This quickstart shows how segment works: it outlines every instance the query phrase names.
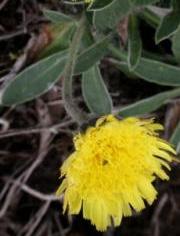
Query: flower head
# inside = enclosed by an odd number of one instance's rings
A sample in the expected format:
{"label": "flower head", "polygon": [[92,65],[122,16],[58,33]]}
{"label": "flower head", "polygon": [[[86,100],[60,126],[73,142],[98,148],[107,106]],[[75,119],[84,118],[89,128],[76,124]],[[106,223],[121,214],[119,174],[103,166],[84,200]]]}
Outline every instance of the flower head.
{"label": "flower head", "polygon": [[120,225],[122,216],[128,216],[132,215],[132,209],[138,212],[145,208],[144,200],[151,205],[156,198],[157,192],[153,185],[153,181],[158,177],[163,180],[168,180],[169,178],[164,169],[170,170],[169,162],[172,161],[171,153],[175,153],[174,149],[165,141],[158,137],[157,131],[164,128],[159,124],[153,123],[153,120],[141,120],[137,118],[127,118],[123,120],[119,120],[112,115],[108,115],[97,120],[95,127],[89,127],[86,132],[76,135],[74,139],[75,150],[65,162],[61,168],[61,174],[64,178],[62,183],[57,192],[58,195],[65,191],[64,202],[64,211],[68,208],[69,214],[78,214],[82,207],[83,217],[90,220],[92,224],[96,225],[97,230],[103,231],[107,229],[112,223],[116,226]]}

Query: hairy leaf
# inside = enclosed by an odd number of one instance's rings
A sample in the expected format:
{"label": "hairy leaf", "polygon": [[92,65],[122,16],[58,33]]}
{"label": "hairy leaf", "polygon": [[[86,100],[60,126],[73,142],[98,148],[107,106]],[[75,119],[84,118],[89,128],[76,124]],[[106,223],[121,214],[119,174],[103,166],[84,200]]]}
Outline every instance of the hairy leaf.
{"label": "hairy leaf", "polygon": [[66,22],[73,21],[73,20],[74,19],[69,16],[57,11],[49,10],[45,9],[44,11],[43,9],[43,13],[47,19],[49,19],[51,22],[56,23]]}
{"label": "hairy leaf", "polygon": [[178,27],[180,23],[180,11],[172,11],[172,12],[168,14],[163,18],[162,19],[158,28],[157,29],[155,36],[155,40],[157,44],[158,43],[165,39],[169,38],[171,36],[176,32]]}
{"label": "hairy leaf", "polygon": [[102,9],[106,7],[112,3],[114,1],[112,0],[102,0],[104,1],[100,0],[94,0],[90,5],[88,8],[88,10],[93,11],[101,10]]}
{"label": "hairy leaf", "polygon": [[111,36],[107,36],[100,40],[101,41],[96,42],[89,47],[84,50],[78,57],[77,62],[75,68],[75,74],[79,74],[87,70],[100,60],[107,52],[108,54],[108,44]]}
{"label": "hairy leaf", "polygon": [[11,105],[19,104],[30,100],[40,95],[46,91],[48,91],[61,76],[63,72],[65,64],[67,54],[67,50],[53,55],[42,60],[32,65],[23,71],[18,75],[15,78],[12,82],[10,82],[4,91],[2,95],[1,103],[8,106]]}
{"label": "hairy leaf", "polygon": [[[142,58],[141,58],[138,65],[133,72],[132,70],[131,73],[142,79],[146,80],[147,81],[163,85],[176,86],[180,86],[180,67],[175,66],[160,62],[152,59]],[[118,49],[113,47],[109,47],[114,56],[123,61],[113,60],[113,62],[121,71],[122,65],[122,61],[123,63],[123,70],[128,70],[127,58],[127,54],[123,52],[122,52]]]}
{"label": "hairy leaf", "polygon": [[120,20],[138,7],[148,5],[157,2],[157,0],[113,0],[113,2],[104,8],[100,10],[94,12],[94,18],[93,20],[95,27],[101,30],[111,29],[115,27]]}
{"label": "hairy leaf", "polygon": [[99,70],[98,66],[94,66],[87,71],[83,73],[82,82],[82,90],[84,99],[90,111],[96,114],[101,115],[107,114],[111,113],[112,107],[112,101],[110,96],[105,85]]}
{"label": "hairy leaf", "polygon": [[139,33],[138,24],[137,18],[135,16],[131,15],[129,18],[128,29],[128,65],[130,70],[134,70],[138,64],[141,56],[142,46],[141,38]]}
{"label": "hairy leaf", "polygon": [[169,100],[170,99],[174,97],[180,96],[180,88],[169,91],[160,93],[156,95],[141,100],[130,105],[124,107],[119,110],[118,114],[122,115],[123,117],[136,115],[140,115],[152,112],[156,110],[160,107],[168,102]]}
{"label": "hairy leaf", "polygon": [[173,133],[170,139],[170,141],[175,147],[176,145],[177,153],[180,153],[180,121]]}
{"label": "hairy leaf", "polygon": [[174,36],[172,42],[172,50],[175,57],[178,63],[180,64],[180,26],[179,26],[177,31]]}

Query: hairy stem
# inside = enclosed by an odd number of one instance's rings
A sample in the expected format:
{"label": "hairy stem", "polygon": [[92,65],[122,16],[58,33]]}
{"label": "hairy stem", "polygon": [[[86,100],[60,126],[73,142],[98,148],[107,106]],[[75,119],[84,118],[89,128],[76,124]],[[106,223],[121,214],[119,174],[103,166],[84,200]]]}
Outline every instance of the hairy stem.
{"label": "hairy stem", "polygon": [[78,124],[82,124],[85,119],[85,115],[82,110],[80,110],[74,102],[73,99],[73,90],[72,86],[73,80],[73,74],[76,60],[78,51],[83,33],[85,28],[85,15],[82,15],[81,19],[80,20],[70,46],[69,55],[65,68],[64,75],[63,86],[62,95],[66,111]]}

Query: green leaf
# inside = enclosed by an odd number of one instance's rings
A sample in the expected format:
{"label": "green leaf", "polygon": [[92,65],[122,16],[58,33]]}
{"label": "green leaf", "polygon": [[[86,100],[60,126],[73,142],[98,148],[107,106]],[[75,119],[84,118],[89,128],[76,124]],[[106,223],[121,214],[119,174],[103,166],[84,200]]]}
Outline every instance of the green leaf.
{"label": "green leaf", "polygon": [[84,33],[81,40],[80,51],[81,54],[82,52],[82,51],[87,49],[89,47],[94,43],[94,39],[90,29],[88,24],[87,26],[86,24],[86,27],[84,31]]}
{"label": "green leaf", "polygon": [[137,7],[138,6],[143,6],[152,4],[157,2],[160,0],[130,0],[131,4],[132,5]]}
{"label": "green leaf", "polygon": [[45,48],[40,54],[38,58],[40,59],[51,55],[60,51],[62,51],[68,48],[70,43],[71,39],[76,27],[74,23],[70,22],[72,23],[66,23],[62,25],[55,25],[52,30],[53,31],[52,35],[53,33],[54,38],[50,45]]}
{"label": "green leaf", "polygon": [[[27,68],[18,75],[16,77],[7,87],[4,92],[2,96],[2,105],[8,105],[19,104],[31,100],[47,91],[60,77],[62,75],[66,61],[67,51],[63,51],[52,55],[44,59],[43,59]],[[100,41],[96,43],[89,47],[84,51],[77,57],[76,72],[78,74],[88,69],[104,56],[104,54],[108,52],[107,47],[110,36],[107,36]]]}
{"label": "green leaf", "polygon": [[65,64],[67,54],[67,50],[62,52],[58,53],[44,59],[32,65],[23,71],[18,75],[15,78],[12,82],[10,82],[4,91],[2,95],[2,99],[1,103],[8,106],[23,103],[32,99],[40,95],[46,91],[48,91],[61,76],[63,72]]}
{"label": "green leaf", "polygon": [[95,11],[93,20],[95,27],[101,30],[110,29],[114,28],[119,21],[120,20],[130,12],[131,6],[128,0],[113,0],[113,2],[109,5],[103,9],[98,11]]}
{"label": "green leaf", "polygon": [[137,76],[147,81],[163,85],[176,86],[180,86],[180,68],[175,66],[170,65],[156,61],[149,59],[141,58],[139,64],[135,70],[136,71],[134,71]]}
{"label": "green leaf", "polygon": [[94,66],[87,71],[83,73],[82,82],[82,90],[84,99],[90,111],[96,114],[101,115],[107,114],[111,113],[112,109],[112,101],[110,96],[105,85],[99,70],[98,66]]}
{"label": "green leaf", "polygon": [[113,2],[102,9],[97,11],[95,11],[94,16],[93,22],[96,27],[97,28],[101,30],[112,29],[115,27],[120,20],[138,7],[148,5],[156,2],[159,0],[113,0]]}
{"label": "green leaf", "polygon": [[175,57],[178,63],[180,64],[180,26],[179,26],[177,31],[174,36],[172,42],[172,50]]}
{"label": "green leaf", "polygon": [[100,10],[106,7],[114,1],[112,0],[102,0],[104,1],[100,0],[94,0],[90,5],[88,8],[89,11],[93,11]]}
{"label": "green leaf", "polygon": [[180,151],[180,121],[173,133],[170,139],[170,141],[177,149],[178,154]]}
{"label": "green leaf", "polygon": [[156,95],[141,100],[130,105],[124,107],[119,110],[118,114],[124,117],[131,116],[140,115],[152,112],[156,110],[163,105],[164,105],[169,102],[169,99],[179,96],[180,96],[180,88],[169,91],[160,93]]}
{"label": "green leaf", "polygon": [[[141,58],[138,65],[135,69],[134,71],[130,71],[130,72],[138,77],[147,81],[152,82],[158,84],[172,86],[180,86],[180,67],[175,66],[164,63],[150,59],[145,58]],[[114,56],[123,61],[113,60],[113,62],[117,68],[121,69],[122,65],[122,61],[123,63],[123,68],[124,70],[128,70],[127,59],[127,54],[114,47],[111,45],[109,48]]]}
{"label": "green leaf", "polygon": [[107,52],[108,54],[108,44],[111,37],[111,35],[109,35],[100,40],[101,41],[96,42],[82,52],[78,57],[77,62],[75,68],[75,74],[79,74],[87,70],[100,60]]}
{"label": "green leaf", "polygon": [[180,23],[180,11],[172,11],[172,12],[168,14],[164,17],[162,19],[159,26],[158,27],[155,36],[155,40],[157,44],[165,39],[169,38],[170,37],[176,32],[178,27]]}
{"label": "green leaf", "polygon": [[74,21],[74,19],[69,16],[66,15],[62,13],[57,11],[49,10],[45,9],[44,11],[43,9],[43,13],[45,17],[49,20],[54,23],[58,23],[67,22]]}
{"label": "green leaf", "polygon": [[139,62],[141,55],[142,49],[142,45],[141,38],[139,32],[138,25],[138,21],[136,17],[136,16],[131,15],[129,18],[128,29],[128,66],[130,70],[134,70],[137,66]]}
{"label": "green leaf", "polygon": [[[140,12],[138,16],[148,23],[150,26],[156,29],[159,24],[160,24],[160,19],[161,21],[162,16],[156,13],[162,10],[162,8],[160,8],[156,9],[157,7],[152,6],[150,7],[146,7],[143,9],[144,10]],[[154,9],[155,8],[155,11]]]}

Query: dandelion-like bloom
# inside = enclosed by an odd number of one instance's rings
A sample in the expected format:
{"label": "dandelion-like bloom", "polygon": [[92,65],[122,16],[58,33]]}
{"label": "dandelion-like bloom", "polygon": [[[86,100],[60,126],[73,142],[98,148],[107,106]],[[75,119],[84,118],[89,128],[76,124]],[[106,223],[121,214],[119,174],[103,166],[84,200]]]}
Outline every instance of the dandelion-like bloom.
{"label": "dandelion-like bloom", "polygon": [[64,179],[57,192],[58,195],[65,191],[64,202],[64,211],[68,208],[69,214],[78,214],[82,207],[83,217],[90,220],[92,224],[96,226],[97,230],[104,231],[112,224],[116,226],[120,225],[122,216],[131,216],[133,209],[138,212],[145,208],[145,199],[149,205],[156,199],[157,193],[153,185],[153,181],[158,177],[163,180],[168,180],[169,178],[164,169],[170,170],[169,162],[172,162],[172,153],[175,154],[174,149],[165,141],[159,138],[157,131],[162,130],[162,125],[154,123],[152,119],[144,120],[136,118],[127,118],[123,120],[119,120],[111,115],[98,119],[94,127],[89,127],[86,132],[76,135],[74,139],[75,150],[71,155],[64,163],[61,169],[61,175]]}

